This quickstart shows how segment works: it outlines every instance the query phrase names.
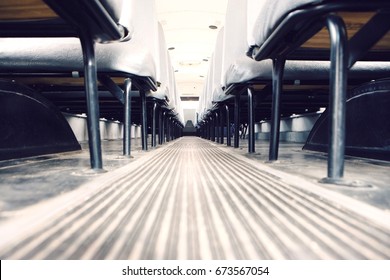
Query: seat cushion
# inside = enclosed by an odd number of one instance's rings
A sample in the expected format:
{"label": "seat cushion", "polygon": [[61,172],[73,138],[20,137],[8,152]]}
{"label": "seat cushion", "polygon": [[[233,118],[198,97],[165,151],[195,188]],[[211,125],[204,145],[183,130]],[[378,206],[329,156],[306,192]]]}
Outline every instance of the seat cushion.
{"label": "seat cushion", "polygon": [[[128,0],[123,3],[125,7],[121,16],[121,21],[131,27],[132,31],[131,41],[103,44],[96,44],[96,58],[98,71],[103,72],[122,72],[139,76],[149,77],[156,81],[156,62],[158,58],[158,30],[157,19],[154,0]],[[59,73],[77,71],[83,71],[83,61],[81,47],[79,40],[75,38],[0,38],[0,72],[18,72],[25,73],[38,72],[45,73],[50,72]],[[122,1],[107,0],[107,3],[118,3]]]}
{"label": "seat cushion", "polygon": [[[242,83],[253,80],[272,80],[272,60],[269,59],[261,61],[256,61],[244,55],[234,61],[227,70],[225,75],[226,85],[227,86],[238,83]],[[329,79],[330,63],[329,61],[296,61],[292,60],[286,62],[284,73],[284,80],[323,80],[325,81]],[[357,63],[349,70],[348,77],[356,79],[360,78],[369,79],[374,79],[386,77],[390,70],[390,62],[366,62],[362,61]]]}
{"label": "seat cushion", "polygon": [[[4,39],[0,39],[0,72],[39,73],[70,73],[74,71],[84,71],[83,60],[81,45],[78,39],[74,38],[8,38]],[[156,78],[156,68],[153,53],[149,50],[147,46],[136,40],[131,40],[127,42],[107,44],[96,44],[96,57],[97,67],[99,72],[122,72],[139,76],[150,77],[155,80]]]}
{"label": "seat cushion", "polygon": [[[272,60],[269,59],[257,62],[244,55],[234,61],[227,70],[225,80],[226,78],[226,86],[233,84],[246,82],[252,80],[272,80]],[[308,62],[304,61],[287,61],[285,68],[284,75],[284,79],[296,79],[307,78],[312,80],[323,79],[327,79],[329,76],[329,62],[319,61],[312,61]]]}
{"label": "seat cushion", "polygon": [[277,0],[279,1],[271,0],[247,0],[248,26],[248,32],[247,38],[249,46],[258,45],[256,46],[261,46],[281,20],[291,12],[307,5],[312,4],[318,4],[326,0]]}

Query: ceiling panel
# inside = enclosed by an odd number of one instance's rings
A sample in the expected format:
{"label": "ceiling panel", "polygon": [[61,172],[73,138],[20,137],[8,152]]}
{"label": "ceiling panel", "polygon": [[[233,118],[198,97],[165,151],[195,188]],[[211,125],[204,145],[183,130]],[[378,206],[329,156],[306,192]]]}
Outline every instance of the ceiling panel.
{"label": "ceiling panel", "polygon": [[[215,42],[218,31],[224,22],[227,0],[156,0],[158,18],[162,25],[164,30],[168,48],[174,48],[170,53],[173,66],[175,70],[175,77],[179,94],[186,95],[198,95],[202,93],[204,78],[207,74],[209,59],[214,49]],[[209,29],[211,25],[216,26],[216,29]]]}

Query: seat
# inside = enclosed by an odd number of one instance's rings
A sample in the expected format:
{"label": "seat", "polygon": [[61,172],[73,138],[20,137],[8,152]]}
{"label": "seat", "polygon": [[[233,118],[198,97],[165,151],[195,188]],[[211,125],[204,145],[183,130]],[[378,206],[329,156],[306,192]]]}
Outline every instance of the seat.
{"label": "seat", "polygon": [[[159,57],[157,60],[157,81],[158,87],[156,91],[151,92],[149,97],[152,99],[153,105],[152,130],[152,147],[156,147],[157,143],[156,136],[158,116],[159,116],[159,144],[162,144],[164,140],[171,137],[165,135],[165,129],[163,124],[167,123],[169,127],[178,125],[178,124],[183,122],[172,116],[181,115],[176,111],[178,110],[180,101],[177,95],[176,84],[172,65],[168,49],[166,43],[163,29],[161,23],[158,24],[159,40]],[[157,114],[158,108],[159,106],[159,114]]]}
{"label": "seat", "polygon": [[250,28],[247,33],[248,38],[248,42],[250,46],[254,45],[261,46],[264,42],[270,35],[272,31],[276,28],[282,19],[291,12],[301,7],[308,6],[312,4],[319,4],[325,0],[304,0],[282,1],[266,1],[268,0],[253,1],[249,0],[247,8],[248,12],[248,25]]}
{"label": "seat", "polygon": [[[246,56],[252,36],[248,27],[251,17],[248,16],[252,13],[259,14],[255,6],[263,6],[266,1],[249,1],[247,7],[247,1],[238,1],[230,0],[227,7],[226,18],[224,30],[223,43],[214,53],[222,54],[221,82],[221,87],[225,89],[223,93],[220,92],[214,96],[214,101],[222,101],[230,95],[234,95],[238,96],[247,90],[249,98],[253,99],[253,85],[255,85],[259,94],[268,94],[273,79],[274,64],[271,59],[265,59],[260,61],[256,61]],[[295,59],[293,60],[288,60],[283,68],[285,82],[288,83],[310,84],[317,83],[324,85],[328,84],[330,64],[328,61],[301,60]],[[389,67],[389,63],[385,62],[377,62],[373,64],[370,62],[358,62],[350,72],[350,81],[359,81],[386,76],[386,71]],[[248,103],[249,140],[248,152],[254,152],[254,147],[253,100]],[[235,142],[233,146],[238,147],[239,106],[240,97],[235,98]],[[277,136],[275,132],[275,138],[271,138],[269,160],[276,160],[278,156]],[[299,1],[291,1],[284,7],[288,11],[297,5]],[[269,6],[275,5],[279,6],[277,1]],[[265,22],[263,17],[263,24],[268,25],[268,22]],[[309,1],[304,1],[306,6]]]}
{"label": "seat", "polygon": [[121,14],[126,1],[120,0],[86,0],[82,1],[72,0],[67,1],[53,0],[17,0],[13,1],[5,0],[0,3],[0,13],[1,37],[52,37],[56,36],[67,37],[72,36],[79,37],[82,31],[86,31],[91,39],[96,42],[105,42],[121,40],[128,36],[129,32],[121,21]]}
{"label": "seat", "polygon": [[203,89],[202,93],[199,98],[199,104],[197,114],[198,112],[198,117],[197,124],[200,129],[201,127],[203,137],[211,141],[215,141],[215,119],[212,112],[214,108],[213,99],[213,94],[214,86],[213,88],[214,66],[214,59],[215,53],[213,52],[209,61],[209,66],[205,81],[203,85]]}
{"label": "seat", "polygon": [[[345,109],[347,86],[347,80],[355,74],[363,73],[367,76],[372,74],[374,78],[381,78],[388,75],[389,69],[386,65],[390,60],[390,47],[388,43],[390,24],[388,20],[390,5],[388,1],[375,0],[371,1],[333,1],[329,0],[315,1],[264,1],[248,0],[248,34],[247,39],[248,45],[247,54],[257,61],[273,59],[274,98],[273,129],[271,136],[276,139],[279,132],[278,126],[279,118],[279,97],[283,76],[287,69],[284,64],[286,60],[296,59],[305,60],[330,61],[329,74],[331,92],[329,106],[331,118],[330,127],[328,159],[328,173],[323,182],[342,184],[350,184],[343,180],[344,168],[345,134]],[[387,63],[379,63],[375,61],[386,61]],[[345,22],[351,22],[346,27]],[[276,151],[278,144],[274,144]],[[380,40],[385,35],[385,40]],[[357,67],[360,71],[354,71]],[[329,32],[324,29],[325,25]]]}
{"label": "seat", "polygon": [[248,0],[248,30],[247,41],[249,45],[248,55],[258,60],[274,57],[278,55],[288,55],[289,59],[296,58],[305,59],[309,56],[315,59],[329,60],[329,52],[318,53],[318,50],[328,49],[329,45],[327,32],[324,28],[329,14],[336,14],[347,24],[348,36],[350,40],[349,67],[366,55],[363,60],[380,61],[389,59],[388,52],[384,52],[388,39],[377,42],[384,36],[389,39],[389,25],[388,20],[389,10],[389,2],[382,0],[366,1],[362,0],[356,1],[348,0],[334,1],[330,0],[286,1],[264,1]]}
{"label": "seat", "polygon": [[[0,27],[0,37],[4,38],[9,37],[19,38],[24,37],[79,37],[82,47],[82,55],[80,60],[85,74],[85,87],[88,99],[89,139],[91,168],[97,171],[102,170],[102,162],[100,142],[99,117],[95,56],[95,42],[111,42],[129,39],[130,35],[127,28],[121,25],[119,15],[123,10],[123,4],[127,3],[120,0],[84,1],[63,1],[49,0],[45,2],[38,0],[19,0],[15,1],[5,1],[1,2]],[[5,39],[1,43],[2,71],[8,71],[6,65],[20,66],[20,63],[16,63],[11,49],[7,46],[9,40]],[[27,61],[26,68],[31,68],[32,73],[36,71],[35,64]],[[49,60],[46,65],[50,65],[53,61]],[[40,56],[36,52],[33,56]]]}
{"label": "seat", "polygon": [[[111,1],[83,1],[78,5],[85,5],[89,8],[90,2],[94,2],[92,6],[105,7],[113,7],[105,11],[106,15],[115,15],[113,22],[118,21],[118,29],[127,31],[126,36],[115,42],[92,46],[96,60],[96,69],[99,80],[109,91],[125,105],[125,117],[129,125],[131,110],[131,88],[136,89],[140,92],[142,116],[142,131],[143,149],[147,149],[146,95],[160,98],[164,98],[157,90],[157,80],[161,78],[162,71],[158,72],[159,50],[159,37],[154,0],[140,1],[130,0],[128,1],[112,1],[114,5],[109,5]],[[0,71],[2,76],[7,78],[24,77],[55,77],[52,82],[54,84],[58,83],[60,77],[88,77],[87,73],[84,68],[87,63],[83,60],[83,49],[76,38],[68,38],[71,34],[64,32],[53,38],[8,38],[0,38]],[[90,137],[91,141],[97,141],[91,149],[92,169],[102,169],[99,129],[96,125],[95,134]],[[53,3],[67,1],[47,1],[57,11],[68,13],[77,19],[78,12],[73,13],[66,4]],[[99,117],[98,96],[94,97],[94,113],[88,112],[89,117],[95,116],[97,122]],[[129,132],[124,136],[125,146],[124,155],[130,152],[130,145],[131,137]],[[107,38],[96,35],[94,41],[103,42],[108,42]],[[91,91],[97,92],[97,82],[89,84],[95,88]],[[39,32],[32,37],[39,37]],[[121,9],[115,8],[121,4]],[[124,131],[130,131],[129,127]]]}

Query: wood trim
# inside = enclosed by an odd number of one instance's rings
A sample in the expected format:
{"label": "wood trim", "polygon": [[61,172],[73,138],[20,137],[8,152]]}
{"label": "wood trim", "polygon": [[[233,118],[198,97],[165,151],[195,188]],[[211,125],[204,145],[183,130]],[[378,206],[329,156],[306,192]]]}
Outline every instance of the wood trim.
{"label": "wood trim", "polygon": [[43,19],[56,18],[59,16],[51,9],[41,0],[0,0],[0,20],[32,20]]}
{"label": "wood trim", "polygon": [[[84,78],[82,77],[77,78],[67,77],[12,77],[14,78],[9,79],[18,83],[25,84],[30,86],[34,85],[55,86],[83,86],[84,84]],[[124,77],[112,77],[113,81],[118,85],[120,86],[124,84]],[[100,82],[98,82],[98,85],[101,86]]]}
{"label": "wood trim", "polygon": [[[367,22],[375,15],[371,12],[358,12],[360,13],[352,12],[344,12],[338,14],[344,19],[347,29],[348,37],[350,38]],[[321,49],[330,47],[329,40],[329,35],[327,30],[328,29],[324,28],[305,43],[301,47],[308,48],[314,48]],[[390,31],[373,47],[373,50],[390,50]]]}

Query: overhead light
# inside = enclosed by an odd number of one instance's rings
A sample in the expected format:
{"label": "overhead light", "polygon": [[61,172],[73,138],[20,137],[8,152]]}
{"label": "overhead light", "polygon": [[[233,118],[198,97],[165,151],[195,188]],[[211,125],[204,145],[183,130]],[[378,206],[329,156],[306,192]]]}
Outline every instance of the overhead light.
{"label": "overhead light", "polygon": [[174,50],[176,48],[174,47],[169,47],[168,50]]}
{"label": "overhead light", "polygon": [[180,96],[181,101],[199,101],[199,96]]}
{"label": "overhead light", "polygon": [[217,29],[218,27],[215,25],[209,25],[209,28],[213,30]]}
{"label": "overhead light", "polygon": [[182,66],[187,66],[185,67],[192,66],[197,66],[201,64],[201,62],[197,60],[182,60],[184,61],[180,61],[179,64]]}

